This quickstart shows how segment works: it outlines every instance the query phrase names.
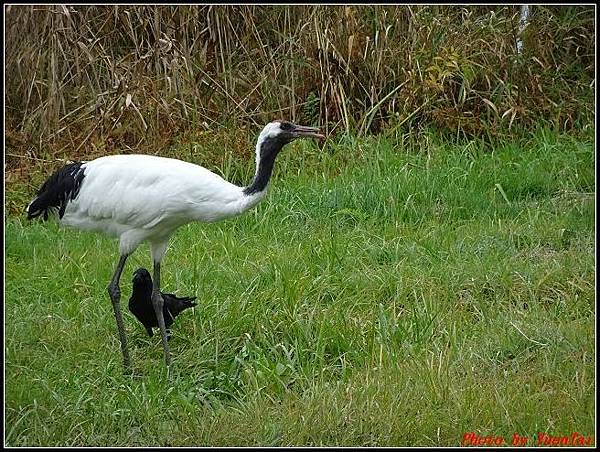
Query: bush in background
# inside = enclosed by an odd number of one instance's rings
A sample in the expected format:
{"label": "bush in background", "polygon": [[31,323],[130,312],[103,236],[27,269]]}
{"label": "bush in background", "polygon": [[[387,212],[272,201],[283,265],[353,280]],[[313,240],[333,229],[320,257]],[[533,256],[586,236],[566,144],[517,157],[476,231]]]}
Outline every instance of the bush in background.
{"label": "bush in background", "polygon": [[519,23],[519,6],[172,6],[5,6],[6,43],[5,47],[7,164],[17,167],[22,159],[73,158],[111,152],[155,152],[190,134],[197,141],[204,131],[257,129],[277,117],[321,126],[328,132],[362,136],[375,133],[405,133],[429,127],[459,136],[488,138],[510,136],[516,129],[530,128],[543,121],[562,131],[581,128],[593,118],[595,37],[594,6],[531,6],[530,23],[523,33],[524,50],[518,55],[516,48]]}

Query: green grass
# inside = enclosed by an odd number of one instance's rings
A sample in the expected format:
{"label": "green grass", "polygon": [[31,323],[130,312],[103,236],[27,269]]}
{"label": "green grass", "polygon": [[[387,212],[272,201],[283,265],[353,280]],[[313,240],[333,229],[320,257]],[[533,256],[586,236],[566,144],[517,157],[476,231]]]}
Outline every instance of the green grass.
{"label": "green grass", "polygon": [[[491,147],[475,142],[452,144],[425,136],[420,150],[384,139],[346,140],[319,151],[306,142],[293,145],[280,156],[269,196],[255,211],[218,224],[183,226],[174,237],[163,264],[163,290],[198,296],[199,306],[179,316],[172,332],[173,373],[168,379],[158,335],[151,339],[127,311],[125,317],[136,378],[123,375],[118,338],[106,287],[117,260],[117,241],[93,233],[59,229],[55,223],[31,223],[14,215],[6,219],[5,352],[6,444],[11,446],[308,445],[368,446],[458,445],[466,432],[510,438],[516,432],[534,439],[539,432],[558,435],[594,434],[595,192],[593,136],[578,138],[541,131],[517,142]],[[129,260],[121,285],[124,307],[131,291],[131,273],[139,266],[151,267],[148,246],[142,246]],[[240,184],[250,178],[252,162],[234,162],[224,174]]]}

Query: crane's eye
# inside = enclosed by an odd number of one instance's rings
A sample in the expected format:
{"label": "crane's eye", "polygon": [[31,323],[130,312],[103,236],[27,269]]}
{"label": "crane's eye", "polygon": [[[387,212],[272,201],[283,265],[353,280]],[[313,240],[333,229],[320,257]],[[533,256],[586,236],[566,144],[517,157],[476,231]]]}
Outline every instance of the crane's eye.
{"label": "crane's eye", "polygon": [[293,125],[289,122],[285,121],[281,121],[280,125],[280,129],[283,131],[284,131],[288,132],[293,130]]}

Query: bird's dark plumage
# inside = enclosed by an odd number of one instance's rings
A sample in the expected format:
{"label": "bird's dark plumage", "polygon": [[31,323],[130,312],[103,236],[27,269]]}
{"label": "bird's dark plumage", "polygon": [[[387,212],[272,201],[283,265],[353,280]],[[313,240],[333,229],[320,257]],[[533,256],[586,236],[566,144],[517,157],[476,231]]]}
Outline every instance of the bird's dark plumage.
{"label": "bird's dark plumage", "polygon": [[[146,268],[139,268],[134,272],[133,281],[133,291],[128,303],[128,307],[130,311],[144,326],[150,337],[153,335],[152,328],[159,326],[157,318],[151,301],[152,289],[152,280],[150,274]],[[192,302],[197,297],[178,297],[173,294],[168,294],[161,292],[164,301],[163,308],[163,314],[166,328],[168,333],[168,337],[170,337],[170,327],[173,323],[175,318],[186,309],[196,306],[197,304]]]}
{"label": "bird's dark plumage", "polygon": [[43,215],[44,220],[48,220],[48,213],[53,209],[58,209],[59,218],[63,218],[67,202],[74,199],[78,195],[80,188],[85,176],[84,173],[83,162],[74,162],[64,166],[53,173],[44,183],[38,191],[36,198],[31,202],[27,208],[28,218],[31,219]]}

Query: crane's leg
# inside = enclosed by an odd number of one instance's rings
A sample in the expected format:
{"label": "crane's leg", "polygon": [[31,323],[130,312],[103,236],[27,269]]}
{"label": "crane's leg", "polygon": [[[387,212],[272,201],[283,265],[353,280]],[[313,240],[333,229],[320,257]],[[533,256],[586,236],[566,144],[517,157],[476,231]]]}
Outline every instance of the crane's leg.
{"label": "crane's leg", "polygon": [[154,272],[152,296],[152,302],[158,322],[160,330],[164,351],[165,361],[167,366],[171,366],[171,357],[166,328],[164,320],[163,309],[164,301],[160,291],[160,261],[154,261]]}
{"label": "crane's leg", "polygon": [[124,366],[126,372],[131,372],[131,363],[128,350],[126,334],[120,306],[120,296],[121,296],[119,284],[120,279],[128,254],[124,254],[120,256],[119,262],[108,287],[108,292],[112,302],[115,317],[117,324],[123,357]]}

